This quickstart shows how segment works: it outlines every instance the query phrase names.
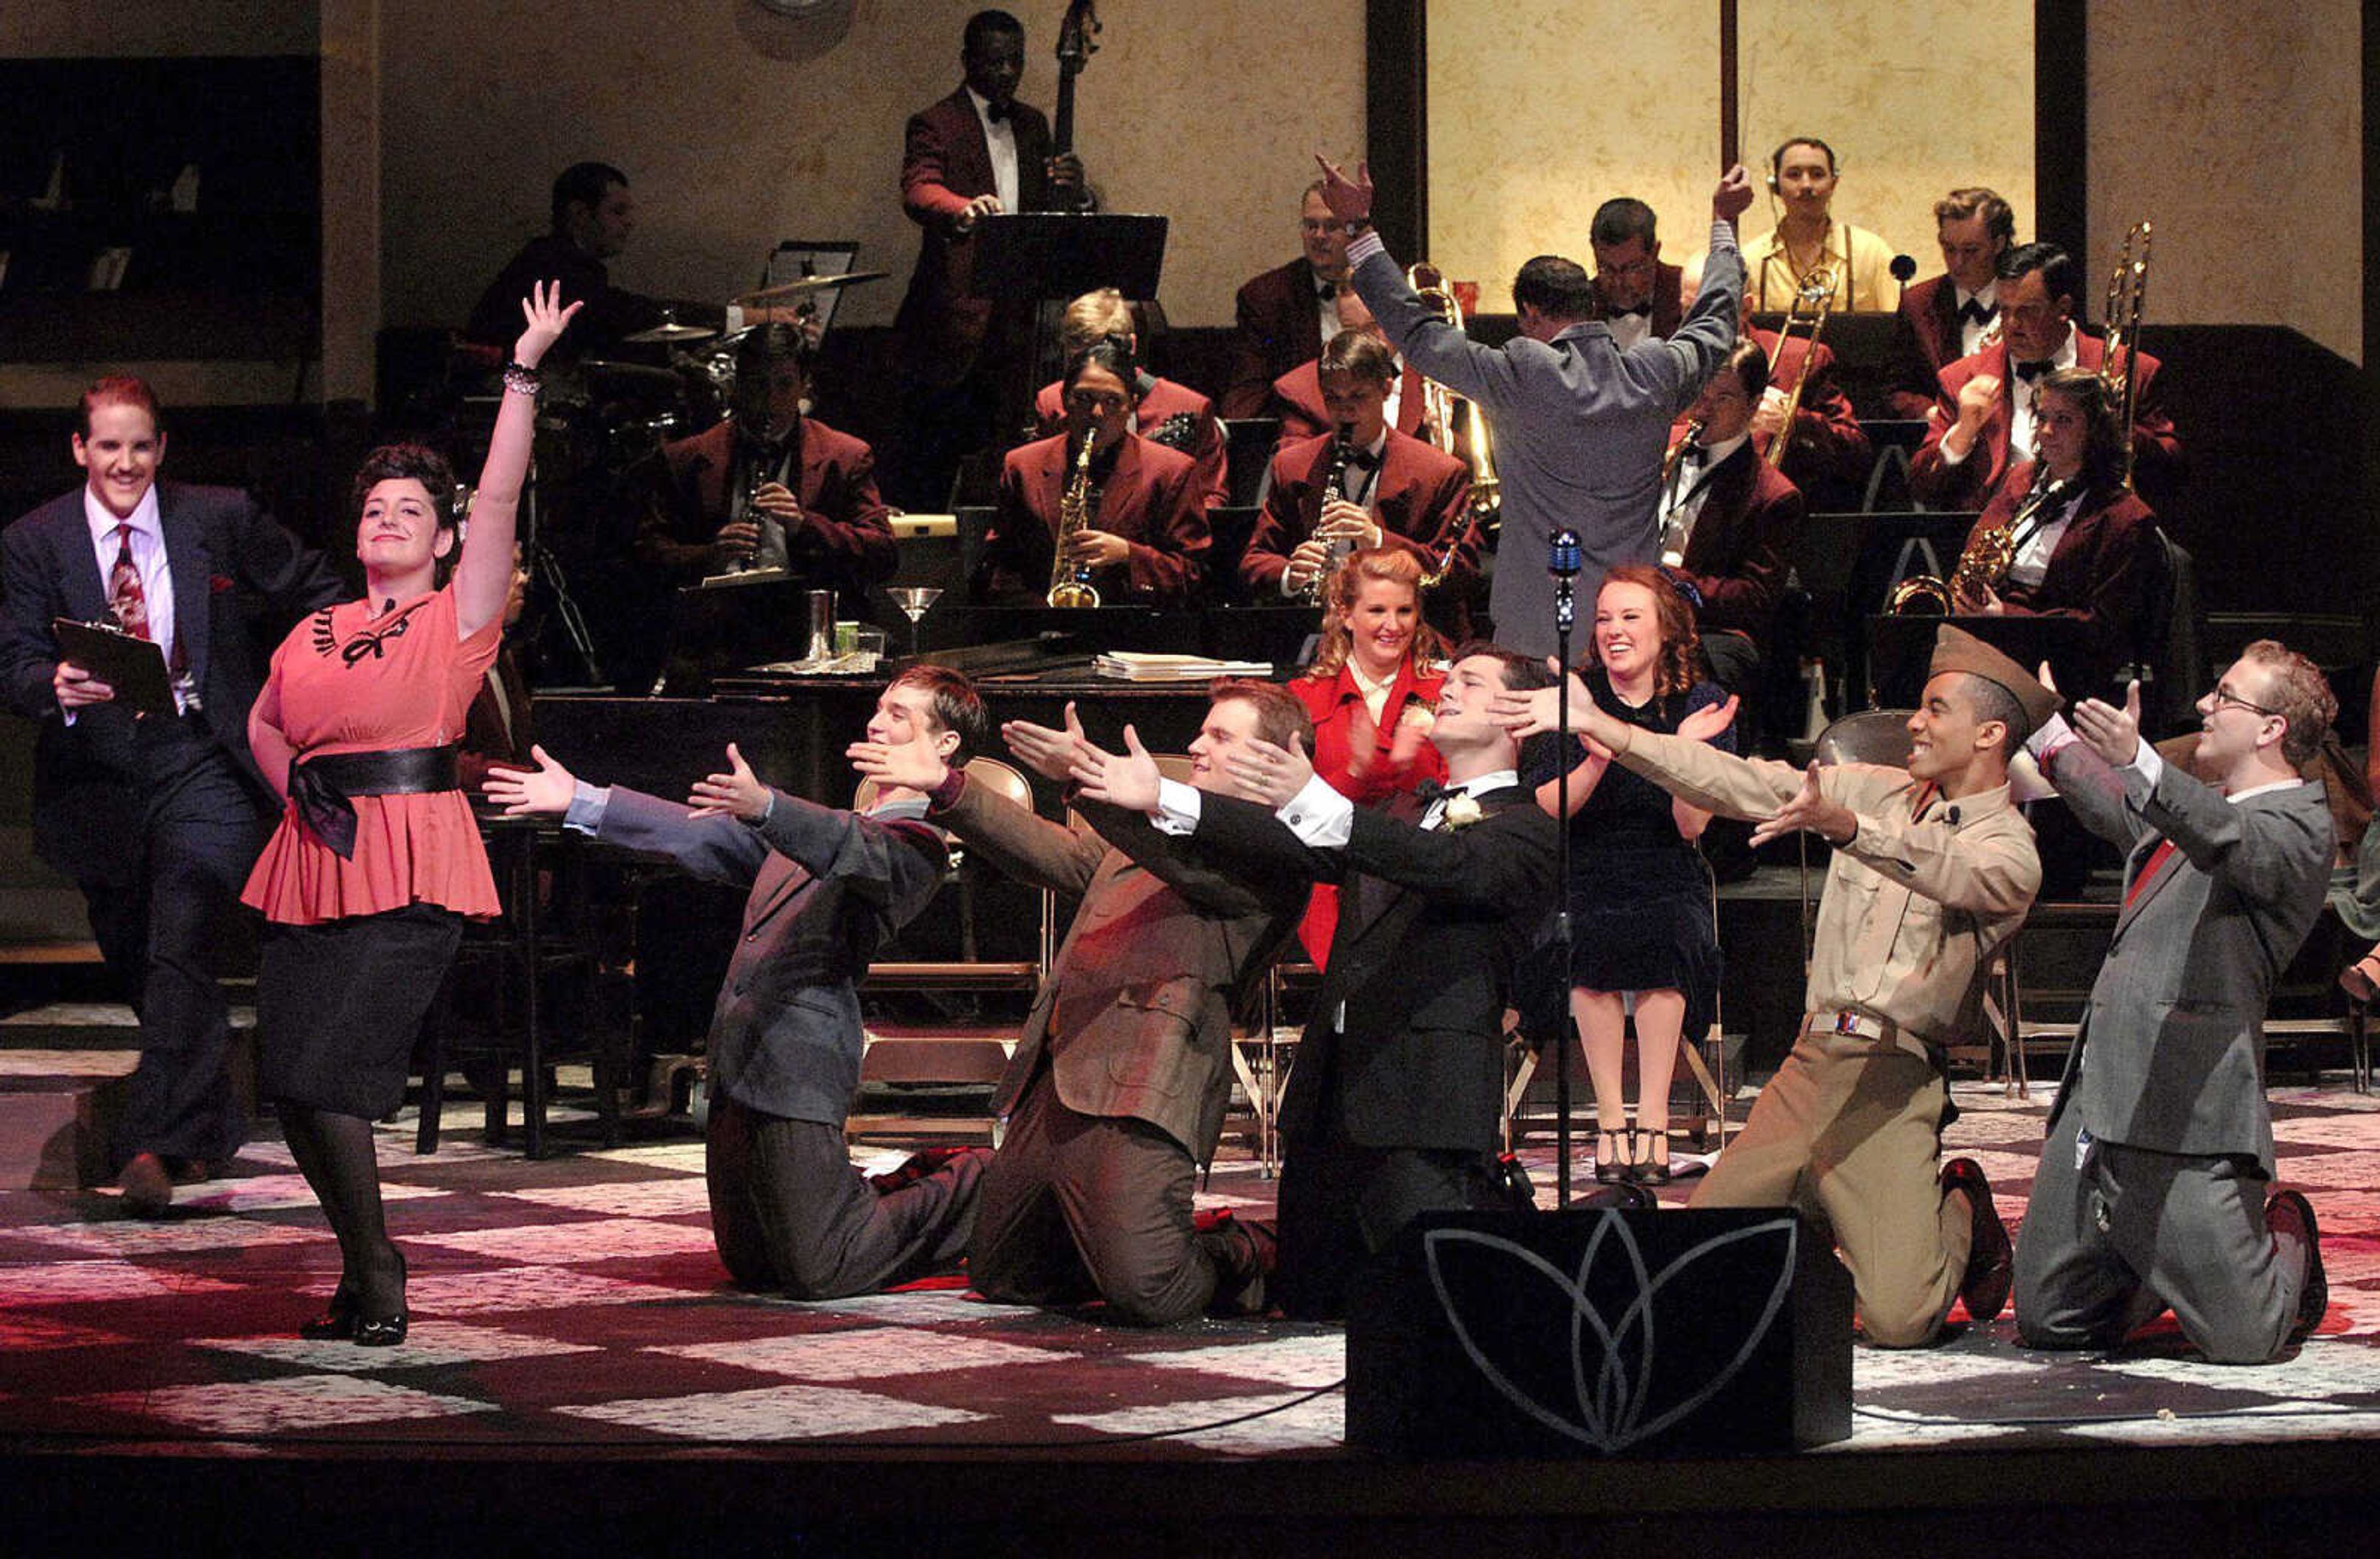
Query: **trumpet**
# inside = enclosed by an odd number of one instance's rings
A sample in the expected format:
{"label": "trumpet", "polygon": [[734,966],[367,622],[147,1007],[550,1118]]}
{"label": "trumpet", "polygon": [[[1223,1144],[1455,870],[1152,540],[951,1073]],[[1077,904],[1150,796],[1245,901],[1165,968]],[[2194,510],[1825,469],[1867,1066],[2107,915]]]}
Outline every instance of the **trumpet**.
{"label": "trumpet", "polygon": [[1090,516],[1089,472],[1097,444],[1096,430],[1087,431],[1069,482],[1062,497],[1050,579],[1044,602],[1051,608],[1074,609],[1095,608],[1100,604],[1100,594],[1091,583],[1089,567],[1068,561],[1069,542],[1088,527]]}
{"label": "trumpet", "polygon": [[[1426,378],[1422,379],[1423,427],[1430,441],[1443,452],[1464,460],[1471,472],[1469,505],[1475,528],[1493,530],[1500,512],[1500,482],[1494,466],[1490,431],[1476,402],[1464,400],[1460,438],[1457,433],[1454,394],[1449,387]],[[1466,329],[1463,313],[1451,284],[1439,268],[1427,262],[1418,262],[1408,268],[1405,278],[1420,301],[1459,333]]]}
{"label": "trumpet", "polygon": [[1787,397],[1782,421],[1766,455],[1767,464],[1772,469],[1779,468],[1791,440],[1795,422],[1821,335],[1829,314],[1839,274],[1833,262],[1822,262],[1802,278],[1790,310],[1779,331],[1778,356],[1780,359],[1798,323],[1807,326],[1807,338],[1800,373]]}
{"label": "trumpet", "polygon": [[2131,433],[2137,407],[2138,383],[2138,335],[2147,284],[2152,224],[2144,219],[2129,229],[2111,278],[2105,309],[2106,330],[2101,374],[2113,393],[2118,426],[2125,442],[2121,480],[2128,492],[2132,486],[2134,454]]}

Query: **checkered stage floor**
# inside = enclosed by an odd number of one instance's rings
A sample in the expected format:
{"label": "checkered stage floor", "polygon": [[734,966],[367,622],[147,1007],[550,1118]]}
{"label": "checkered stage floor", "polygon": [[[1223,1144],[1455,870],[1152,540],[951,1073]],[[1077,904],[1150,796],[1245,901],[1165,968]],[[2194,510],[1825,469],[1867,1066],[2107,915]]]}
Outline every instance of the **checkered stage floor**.
{"label": "checkered stage floor", "polygon": [[[277,1140],[253,1144],[225,1178],[187,1190],[166,1222],[126,1221],[107,1195],[18,1192],[0,1197],[0,1436],[22,1444],[114,1446],[126,1442],[237,1442],[268,1452],[334,1443],[527,1447],[888,1444],[1081,1450],[1090,1455],[1245,1456],[1331,1454],[1342,1433],[1343,1336],[1335,1329],[1278,1322],[1208,1323],[1155,1334],[980,1301],[950,1285],[818,1306],[759,1299],[728,1289],[710,1248],[698,1142],[683,1139],[528,1163],[455,1132],[433,1158],[412,1154],[410,1114],[383,1129],[382,1158],[392,1226],[411,1260],[412,1340],[393,1351],[298,1341],[292,1329],[328,1295],[338,1263],[320,1215]],[[1923,1352],[1857,1351],[1855,1449],[2117,1442],[2134,1445],[2380,1435],[2380,1103],[2338,1088],[2276,1092],[2283,1176],[2313,1198],[2324,1227],[2332,1305],[2319,1335],[2286,1362],[2262,1369],[2215,1369],[2188,1357],[2168,1321],[2118,1358],[2036,1356],[2019,1346],[2009,1320]],[[2012,1222],[2022,1212],[2047,1102],[1963,1084],[1954,1145],[1982,1160]],[[1219,1166],[1200,1203],[1268,1212],[1272,1188],[1237,1151]],[[1550,1202],[1549,1146],[1528,1151]]]}

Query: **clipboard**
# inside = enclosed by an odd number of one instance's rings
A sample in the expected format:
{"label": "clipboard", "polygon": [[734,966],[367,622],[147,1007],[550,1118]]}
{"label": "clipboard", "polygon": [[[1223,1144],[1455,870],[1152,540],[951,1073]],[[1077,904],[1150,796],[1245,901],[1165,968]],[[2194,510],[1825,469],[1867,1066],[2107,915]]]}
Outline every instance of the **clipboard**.
{"label": "clipboard", "polygon": [[176,711],[162,645],[110,626],[58,617],[52,624],[64,661],[70,661],[113,688],[115,704],[138,715],[159,714],[172,716]]}

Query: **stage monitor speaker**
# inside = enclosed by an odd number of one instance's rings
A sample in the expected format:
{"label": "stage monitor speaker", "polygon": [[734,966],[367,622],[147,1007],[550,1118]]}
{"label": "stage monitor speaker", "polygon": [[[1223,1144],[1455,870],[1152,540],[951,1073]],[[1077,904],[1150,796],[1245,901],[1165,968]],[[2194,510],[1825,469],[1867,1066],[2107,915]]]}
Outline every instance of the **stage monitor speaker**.
{"label": "stage monitor speaker", "polygon": [[1789,1450],[1843,1439],[1851,1432],[1852,1282],[1818,1226],[1784,1209],[1633,1212],[1582,1209],[1553,1213],[1451,1212],[1425,1215],[1410,1224],[1350,1304],[1346,1433],[1350,1444],[1405,1457],[1441,1459],[1703,1455]]}

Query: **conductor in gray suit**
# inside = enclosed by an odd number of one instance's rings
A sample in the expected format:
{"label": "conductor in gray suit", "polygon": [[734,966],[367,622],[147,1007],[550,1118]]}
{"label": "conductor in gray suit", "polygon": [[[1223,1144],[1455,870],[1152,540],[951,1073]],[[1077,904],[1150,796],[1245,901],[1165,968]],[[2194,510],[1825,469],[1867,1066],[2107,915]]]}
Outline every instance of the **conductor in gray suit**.
{"label": "conductor in gray suit", "polygon": [[1500,349],[1475,343],[1420,301],[1368,223],[1374,190],[1366,166],[1352,183],[1326,160],[1322,196],[1354,236],[1348,250],[1353,284],[1396,348],[1417,371],[1477,403],[1491,422],[1501,492],[1501,526],[1489,605],[1499,645],[1535,657],[1555,652],[1554,592],[1545,566],[1552,532],[1567,524],[1579,534],[1583,559],[1576,588],[1590,602],[1606,571],[1619,563],[1657,561],[1659,470],[1671,423],[1725,359],[1735,338],[1744,274],[1731,223],[1754,198],[1742,167],[1731,167],[1714,190],[1708,261],[1696,303],[1675,335],[1622,350],[1597,312],[1591,277],[1577,262],[1548,254],[1523,264],[1512,286],[1520,335]]}
{"label": "conductor in gray suit", "polygon": [[2108,1347],[2168,1307],[2186,1339],[2215,1363],[2266,1363],[2320,1322],[2327,1299],[2313,1210],[2299,1191],[2267,1192],[2276,1155],[2264,1081],[2264,1017],[2270,991],[2323,908],[2334,833],[2322,787],[2298,776],[2337,712],[2334,699],[2313,664],[2269,639],[2252,643],[2197,705],[2203,724],[2192,778],[2139,738],[2137,687],[2121,711],[2095,700],[2076,707],[2072,727],[2055,718],[2028,743],[2078,817],[2094,831],[2129,848],[2123,905],[2070,1057],[2015,1252],[2015,1295],[2021,1335],[2036,1348]]}
{"label": "conductor in gray suit", "polygon": [[[866,814],[820,806],[760,785],[731,744],[729,770],[695,784],[691,809],[621,786],[591,787],[536,748],[537,770],[492,769],[484,790],[512,815],[552,814],[613,846],[670,859],[696,876],[750,888],[737,944],[715,1007],[707,1047],[711,1101],[706,1136],[706,1173],[716,1247],[736,1283],[808,1300],[845,1297],[957,1266],[972,1231],[978,1184],[989,1150],[931,1150],[870,1182],[851,1163],[844,1137],[848,1107],[858,1086],[864,1039],[857,989],[877,947],[922,909],[940,885],[948,859],[942,831],[924,821],[925,797],[888,788]],[[979,697],[965,676],[939,666],[907,669],[884,689],[866,730],[869,742],[926,748],[956,765],[984,740],[989,726]]]}

